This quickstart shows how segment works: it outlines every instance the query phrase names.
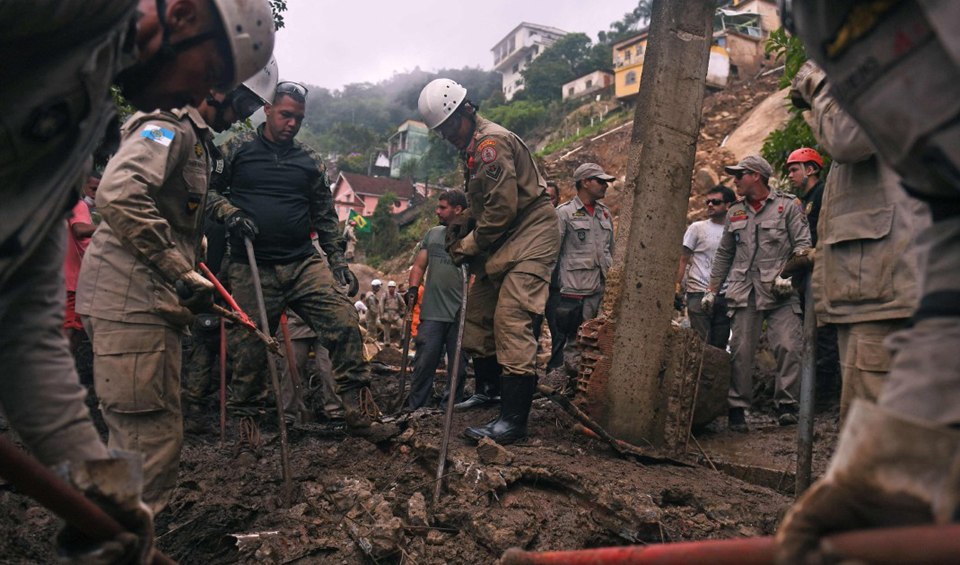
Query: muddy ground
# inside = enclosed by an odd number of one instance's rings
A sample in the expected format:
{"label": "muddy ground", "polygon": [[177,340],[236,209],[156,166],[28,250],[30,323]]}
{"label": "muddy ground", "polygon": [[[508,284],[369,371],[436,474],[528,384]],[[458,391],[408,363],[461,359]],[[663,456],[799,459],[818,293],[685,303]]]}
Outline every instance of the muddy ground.
{"label": "muddy ground", "polygon": [[[697,433],[702,450],[691,441],[686,466],[646,465],[620,457],[602,443],[576,433],[568,416],[546,399],[536,399],[531,416],[531,440],[512,446],[475,446],[455,435],[451,440],[443,492],[437,504],[431,501],[443,418],[439,409],[423,410],[390,420],[370,438],[348,436],[339,424],[322,421],[293,427],[289,432],[294,493],[291,507],[284,506],[278,435],[272,414],[263,418],[261,447],[255,467],[239,467],[234,458],[235,429],[228,429],[227,443],[220,445],[215,405],[199,421],[189,422],[178,485],[169,507],[156,518],[157,545],[181,563],[494,563],[508,547],[551,550],[772,534],[791,496],[796,427],[780,428],[765,411],[750,415],[751,434],[730,434],[721,420]],[[52,563],[52,539],[58,521],[6,484],[0,484],[0,563]],[[817,425],[816,471],[822,470],[836,437],[835,411],[821,413]],[[382,409],[397,392],[396,372],[378,364],[374,395]],[[455,413],[454,432],[497,416],[495,409]]]}

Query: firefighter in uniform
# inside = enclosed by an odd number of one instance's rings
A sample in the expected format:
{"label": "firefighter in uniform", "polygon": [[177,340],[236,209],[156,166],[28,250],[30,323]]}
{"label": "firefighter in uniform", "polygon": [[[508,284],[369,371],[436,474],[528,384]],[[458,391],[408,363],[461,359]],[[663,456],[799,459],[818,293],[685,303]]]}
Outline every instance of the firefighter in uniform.
{"label": "firefighter in uniform", "polygon": [[371,290],[364,299],[364,303],[367,308],[364,317],[364,323],[366,330],[366,338],[375,344],[378,340],[379,329],[378,331],[380,308],[380,294],[382,283],[378,278],[371,281]]}
{"label": "firefighter in uniform", "polygon": [[349,220],[344,230],[343,237],[346,246],[344,254],[345,259],[349,262],[353,262],[355,260],[355,256],[357,237],[355,232],[356,226],[356,220]]}
{"label": "firefighter in uniform", "polygon": [[406,309],[402,297],[397,291],[397,286],[396,282],[391,280],[387,284],[387,292],[380,298],[380,318],[384,334],[384,339],[383,341],[385,345],[392,345],[394,338],[400,333],[400,325],[404,317]]}
{"label": "firefighter in uniform", "polygon": [[578,350],[576,343],[577,330],[582,322],[596,317],[604,291],[606,273],[613,264],[614,236],[612,215],[607,207],[600,202],[605,194],[607,185],[616,178],[607,174],[596,163],[585,163],[577,168],[574,175],[578,195],[556,208],[560,221],[561,249],[558,260],[558,266],[560,285],[560,304],[557,309],[558,335],[550,336],[552,340],[566,341],[564,357],[568,363]]}
{"label": "firefighter in uniform", "polygon": [[501,404],[499,418],[483,426],[468,428],[463,434],[474,441],[486,437],[501,443],[509,443],[526,437],[529,412],[536,385],[536,343],[533,332],[534,317],[543,314],[549,291],[548,286],[559,249],[559,224],[556,213],[546,193],[546,182],[537,168],[530,151],[518,136],[477,114],[475,105],[466,100],[467,90],[450,79],[435,79],[422,90],[418,106],[426,125],[458,149],[464,164],[470,212],[448,228],[449,254],[455,264],[469,263],[470,272],[477,277],[469,290],[463,348],[474,360],[478,380],[500,377]]}
{"label": "firefighter in uniform", "polygon": [[732,353],[731,384],[728,397],[730,430],[747,432],[744,412],[752,403],[754,357],[763,322],[767,321],[767,332],[777,363],[775,397],[780,425],[795,424],[799,393],[802,341],[799,297],[790,280],[777,276],[790,257],[810,249],[811,237],[805,212],[797,197],[767,188],[773,168],[760,156],[748,156],[734,166],[725,167],[726,172],[736,177],[737,194],[743,198],[731,206],[712,267],[710,285],[700,302],[705,313],[712,312],[718,290],[727,282],[726,298],[732,321],[732,338],[730,344]]}
{"label": "firefighter in uniform", "polygon": [[[776,536],[778,563],[826,561],[819,538],[843,530],[955,521],[958,514],[958,473],[960,457],[960,281],[960,42],[960,3],[926,0],[874,3],[812,0],[782,7],[786,25],[797,31],[809,54],[823,70],[830,83],[825,83],[813,63],[800,68],[792,84],[794,100],[810,101],[829,93],[856,120],[878,155],[900,175],[903,188],[929,205],[933,223],[915,240],[920,252],[920,300],[910,325],[886,338],[885,343],[894,353],[877,405],[859,401],[852,403],[830,467],[786,515]],[[886,258],[869,254],[870,245],[891,231],[891,214],[867,202],[848,246],[863,250],[855,257],[860,267],[883,272]]]}
{"label": "firefighter in uniform", "polygon": [[[129,0],[7,2],[0,6],[0,30],[5,52],[4,64],[0,66],[0,106],[5,114],[0,129],[0,186],[4,203],[0,211],[0,335],[0,361],[5,368],[0,377],[0,404],[7,420],[31,452],[46,465],[67,461],[77,466],[109,457],[83,403],[87,393],[79,384],[74,365],[61,330],[65,295],[62,275],[64,247],[63,213],[68,211],[90,169],[90,157],[116,112],[109,88],[116,79],[129,103],[143,111],[200,101],[213,86],[226,90],[246,76],[235,72],[243,69],[236,34],[228,24],[247,23],[246,17],[259,3],[239,9],[230,1],[182,1],[175,5],[147,2]],[[269,55],[273,45],[272,25],[267,38],[256,45]],[[179,59],[176,55],[193,49],[205,58]],[[139,538],[149,555],[151,535]],[[268,2],[262,2],[268,24],[270,15]],[[214,37],[224,38],[223,42],[208,41]],[[224,43],[230,53],[219,50]]]}

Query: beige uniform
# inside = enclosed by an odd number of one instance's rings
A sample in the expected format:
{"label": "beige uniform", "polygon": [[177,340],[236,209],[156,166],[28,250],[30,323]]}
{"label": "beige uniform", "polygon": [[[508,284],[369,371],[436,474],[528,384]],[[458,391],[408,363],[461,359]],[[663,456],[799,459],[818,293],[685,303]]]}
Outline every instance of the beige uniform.
{"label": "beige uniform", "polygon": [[389,290],[380,297],[380,318],[384,333],[384,344],[391,344],[394,336],[394,331],[399,331],[406,310],[401,295],[395,291],[392,295]]}
{"label": "beige uniform", "polygon": [[344,254],[345,259],[349,261],[354,261],[355,255],[357,237],[355,233],[355,229],[349,225],[344,229],[343,238],[346,243],[346,248]]}
{"label": "beige uniform", "polygon": [[532,316],[543,314],[549,291],[548,286],[559,249],[559,232],[557,214],[546,195],[546,184],[539,172],[529,150],[518,136],[498,125],[477,115],[475,137],[468,150],[467,190],[471,214],[477,225],[462,241],[462,251],[475,258],[470,263],[471,273],[477,276],[469,291],[463,348],[474,357],[496,357],[505,376],[534,375],[537,344],[533,337]]}
{"label": "beige uniform", "polygon": [[560,223],[561,248],[558,261],[561,294],[581,296],[584,298],[584,319],[591,319],[596,316],[597,311],[604,287],[606,275],[613,262],[614,241],[613,220],[608,208],[597,201],[592,215],[583,205],[578,195],[556,208]]}
{"label": "beige uniform", "polygon": [[375,342],[377,340],[380,311],[380,294],[370,291],[367,295],[364,300],[367,310],[364,317],[364,321],[367,332],[366,336]]}
{"label": "beige uniform", "polygon": [[899,175],[878,160],[873,146],[849,115],[837,105],[826,87],[812,102],[813,132],[819,143],[835,159],[825,184],[813,281],[818,323],[837,324],[843,383],[840,412],[843,419],[854,397],[876,402],[890,368],[891,356],[883,342],[887,335],[905,327],[919,300],[920,252],[914,242],[918,234],[931,225],[929,211],[925,205],[907,195],[901,186]]}
{"label": "beige uniform", "polygon": [[811,237],[807,219],[799,200],[792,195],[773,190],[757,212],[744,200],[734,203],[728,212],[723,234],[714,259],[709,286],[715,291],[727,283],[725,296],[732,320],[732,337],[730,344],[732,353],[731,386],[728,396],[729,406],[737,408],[749,408],[752,401],[752,378],[754,357],[763,322],[767,321],[768,336],[777,361],[778,369],[774,399],[777,406],[795,404],[798,400],[802,342],[799,296],[795,290],[787,299],[776,299],[771,292],[771,285],[787,260],[795,253],[810,247]]}
{"label": "beige uniform", "polygon": [[95,388],[109,433],[108,447],[142,453],[145,459],[143,497],[156,513],[164,507],[176,482],[183,437],[180,398],[181,338],[192,318],[189,311],[180,306],[172,282],[196,266],[206,190],[209,178],[208,127],[194,108],[169,112],[137,113],[124,124],[120,149],[109,163],[97,192],[97,206],[104,219],[88,247],[78,282],[77,307],[93,343]]}

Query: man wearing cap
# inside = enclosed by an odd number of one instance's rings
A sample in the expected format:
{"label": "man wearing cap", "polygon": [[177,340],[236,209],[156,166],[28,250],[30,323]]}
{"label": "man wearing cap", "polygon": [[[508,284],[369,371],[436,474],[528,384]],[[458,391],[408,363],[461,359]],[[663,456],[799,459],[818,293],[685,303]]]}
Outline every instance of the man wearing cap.
{"label": "man wearing cap", "polygon": [[802,336],[799,297],[790,280],[778,276],[779,271],[790,258],[810,248],[811,238],[806,215],[799,200],[791,195],[770,189],[768,183],[773,171],[768,162],[761,157],[753,155],[745,158],[736,165],[725,167],[725,171],[736,178],[736,192],[741,199],[730,207],[721,240],[714,259],[709,286],[701,301],[703,312],[711,313],[716,300],[716,292],[726,283],[726,301],[731,314],[733,335],[730,343],[732,354],[731,385],[728,397],[730,430],[747,432],[744,412],[752,403],[752,378],[755,351],[763,323],[767,322],[767,334],[777,362],[775,400],[780,425],[796,424],[801,362]]}
{"label": "man wearing cap", "polygon": [[367,332],[366,337],[373,342],[376,342],[379,334],[379,322],[381,294],[382,283],[380,279],[373,279],[371,282],[371,290],[364,299],[364,303],[367,307],[365,312],[364,323]]}
{"label": "man wearing cap", "polygon": [[604,197],[608,184],[616,178],[607,174],[597,163],[584,163],[575,170],[574,177],[578,194],[573,199],[557,207],[561,244],[557,270],[560,284],[560,304],[557,309],[558,335],[552,336],[555,351],[559,341],[564,344],[564,359],[569,360],[577,352],[576,340],[577,330],[582,321],[596,317],[603,294],[606,274],[613,262],[614,237],[612,216],[608,208],[599,201]]}
{"label": "man wearing cap", "polygon": [[404,317],[406,310],[401,294],[397,292],[397,283],[391,279],[387,284],[387,292],[381,297],[380,306],[380,317],[384,334],[383,344],[388,345],[393,344],[393,338],[399,334],[399,326]]}
{"label": "man wearing cap", "polygon": [[353,262],[355,258],[355,252],[357,237],[355,233],[356,224],[355,220],[349,220],[343,232],[343,238],[345,242],[345,248],[344,257],[346,261]]}

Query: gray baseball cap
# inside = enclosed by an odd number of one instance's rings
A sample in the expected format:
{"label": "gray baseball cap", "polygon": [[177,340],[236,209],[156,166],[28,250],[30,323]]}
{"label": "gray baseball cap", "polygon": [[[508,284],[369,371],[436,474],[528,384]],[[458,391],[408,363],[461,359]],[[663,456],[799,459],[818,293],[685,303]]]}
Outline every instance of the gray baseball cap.
{"label": "gray baseball cap", "polygon": [[605,173],[599,165],[595,163],[584,163],[577,168],[574,174],[574,178],[575,182],[591,178],[598,178],[609,182],[615,180],[615,177]]}
{"label": "gray baseball cap", "polygon": [[768,178],[773,177],[773,167],[764,159],[757,155],[750,155],[739,161],[737,165],[724,167],[725,172],[732,175],[739,171],[747,170],[758,173],[762,176]]}

